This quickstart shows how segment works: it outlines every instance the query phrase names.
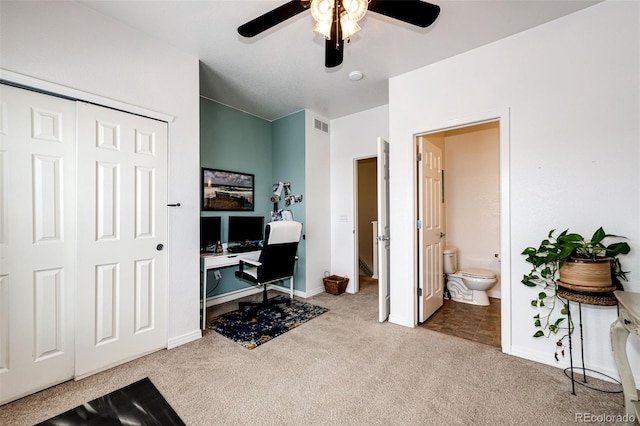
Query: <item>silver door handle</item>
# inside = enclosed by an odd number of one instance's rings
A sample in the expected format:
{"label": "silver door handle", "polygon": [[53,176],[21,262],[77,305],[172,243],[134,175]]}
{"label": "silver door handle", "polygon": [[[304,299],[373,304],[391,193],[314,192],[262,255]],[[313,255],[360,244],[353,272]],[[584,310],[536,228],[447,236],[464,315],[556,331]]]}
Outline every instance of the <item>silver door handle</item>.
{"label": "silver door handle", "polygon": [[389,236],[381,235],[377,237],[377,240],[380,241],[386,241],[390,240]]}

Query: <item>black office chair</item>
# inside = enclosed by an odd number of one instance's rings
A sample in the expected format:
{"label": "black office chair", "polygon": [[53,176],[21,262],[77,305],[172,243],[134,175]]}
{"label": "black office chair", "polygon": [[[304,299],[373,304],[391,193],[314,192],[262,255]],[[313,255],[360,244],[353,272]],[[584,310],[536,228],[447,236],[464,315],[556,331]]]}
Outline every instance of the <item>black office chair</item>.
{"label": "black office chair", "polygon": [[239,309],[249,306],[256,310],[267,307],[274,308],[282,313],[282,310],[276,305],[285,304],[290,307],[291,297],[268,298],[267,293],[268,285],[288,279],[293,290],[293,278],[297,247],[301,237],[302,223],[293,221],[277,221],[268,223],[265,228],[265,238],[258,262],[244,259],[239,261],[239,270],[234,274],[239,278],[257,286],[263,286],[263,295],[261,301],[249,302],[239,302]]}

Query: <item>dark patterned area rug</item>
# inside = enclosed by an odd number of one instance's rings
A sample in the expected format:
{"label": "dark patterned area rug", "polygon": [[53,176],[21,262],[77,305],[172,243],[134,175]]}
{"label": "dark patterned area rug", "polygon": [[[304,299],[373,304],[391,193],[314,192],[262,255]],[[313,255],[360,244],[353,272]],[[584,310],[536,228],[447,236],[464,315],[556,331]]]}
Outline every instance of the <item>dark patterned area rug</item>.
{"label": "dark patterned area rug", "polygon": [[185,425],[185,424],[152,383],[149,378],[145,378],[101,397],[93,400],[36,425],[36,426],[49,425],[55,426],[122,425],[145,425],[154,426]]}
{"label": "dark patterned area rug", "polygon": [[328,311],[329,309],[293,299],[290,306],[282,306],[283,315],[273,309],[265,308],[251,314],[247,308],[244,312],[240,310],[229,312],[213,318],[209,323],[209,328],[249,349],[253,349],[271,340]]}

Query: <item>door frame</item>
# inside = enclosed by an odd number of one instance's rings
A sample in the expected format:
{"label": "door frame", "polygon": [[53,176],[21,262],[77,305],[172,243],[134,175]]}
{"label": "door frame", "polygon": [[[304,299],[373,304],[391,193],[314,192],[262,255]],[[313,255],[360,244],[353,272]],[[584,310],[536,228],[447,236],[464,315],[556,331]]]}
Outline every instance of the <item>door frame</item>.
{"label": "door frame", "polygon": [[[436,127],[431,127],[423,131],[417,132],[412,135],[412,143],[414,143],[417,137],[435,133],[473,126],[489,122],[498,122],[500,139],[499,143],[500,163],[500,252],[501,260],[500,264],[501,288],[501,343],[502,353],[512,354],[511,325],[512,321],[511,270],[511,225],[510,190],[510,108],[492,110],[470,116],[454,118],[446,121]],[[414,280],[413,306],[417,307],[418,302],[417,297],[418,281]],[[414,162],[414,176],[417,176],[417,153],[413,148]],[[416,253],[418,253],[417,228],[414,235]],[[417,309],[415,309],[414,324],[418,324]],[[417,187],[414,186],[413,198],[417,200]],[[417,270],[417,265],[413,268]]]}

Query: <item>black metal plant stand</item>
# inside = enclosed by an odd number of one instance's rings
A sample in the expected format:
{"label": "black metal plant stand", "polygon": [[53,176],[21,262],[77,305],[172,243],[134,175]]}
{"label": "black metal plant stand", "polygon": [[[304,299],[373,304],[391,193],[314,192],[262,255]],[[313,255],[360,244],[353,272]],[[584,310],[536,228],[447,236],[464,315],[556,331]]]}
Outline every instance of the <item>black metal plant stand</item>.
{"label": "black metal plant stand", "polygon": [[[575,384],[577,383],[590,389],[607,393],[622,393],[622,389],[618,390],[610,390],[599,388],[592,384],[588,383],[586,372],[588,371],[610,379],[613,382],[621,386],[620,382],[614,378],[603,373],[585,367],[584,356],[584,338],[582,318],[582,303],[594,305],[607,306],[614,306],[618,304],[613,293],[597,293],[579,292],[566,288],[562,288],[562,282],[558,289],[558,295],[567,301],[567,316],[569,331],[569,350],[570,366],[564,370],[565,375],[571,379],[572,385],[572,395],[576,395],[575,390]],[[573,357],[573,347],[572,336],[575,329],[572,322],[570,305],[571,301],[578,302],[579,325],[580,335],[580,347],[581,367],[574,366]],[[575,374],[576,369],[582,369],[582,379],[576,379]]]}

